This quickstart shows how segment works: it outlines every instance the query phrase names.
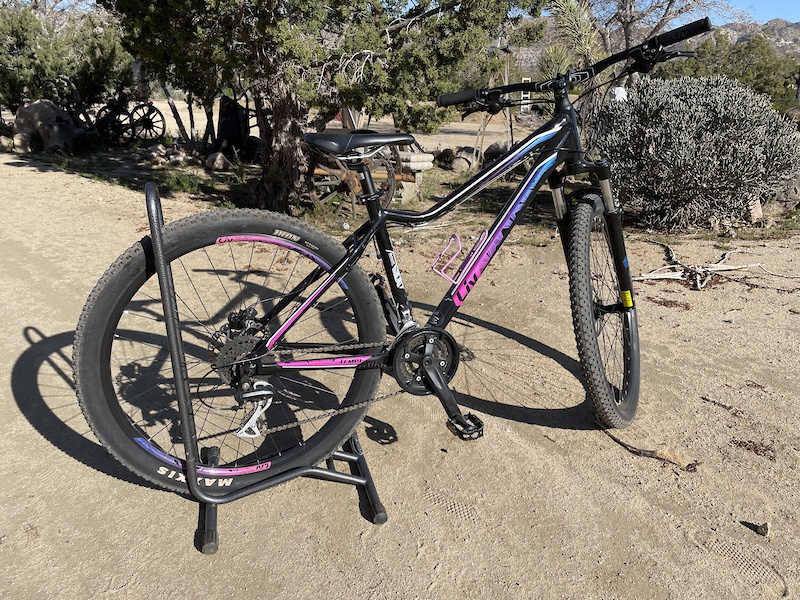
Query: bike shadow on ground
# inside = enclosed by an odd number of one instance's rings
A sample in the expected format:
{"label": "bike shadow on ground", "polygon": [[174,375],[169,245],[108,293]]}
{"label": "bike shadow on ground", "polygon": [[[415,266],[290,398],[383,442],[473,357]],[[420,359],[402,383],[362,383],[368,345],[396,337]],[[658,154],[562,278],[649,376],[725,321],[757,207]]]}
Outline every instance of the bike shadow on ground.
{"label": "bike shadow on ground", "polygon": [[[585,392],[583,400],[580,404],[560,407],[534,407],[499,401],[495,398],[485,398],[454,389],[456,400],[462,407],[500,418],[521,423],[557,429],[589,430],[598,428],[591,400],[586,389],[580,364],[578,360],[525,334],[470,314],[466,312],[459,312],[454,319],[491,332],[550,360],[575,378],[575,383],[581,385]],[[414,301],[413,306],[429,314],[435,310],[434,306]],[[502,371],[495,376],[502,379]]]}
{"label": "bike shadow on ground", "polygon": [[34,326],[24,327],[23,336],[29,345],[13,365],[11,375],[12,394],[22,414],[40,435],[58,449],[77,461],[95,470],[120,480],[153,489],[157,488],[120,465],[100,444],[90,438],[91,434],[79,407],[73,382],[71,348],[75,331],[68,331],[48,336]]}

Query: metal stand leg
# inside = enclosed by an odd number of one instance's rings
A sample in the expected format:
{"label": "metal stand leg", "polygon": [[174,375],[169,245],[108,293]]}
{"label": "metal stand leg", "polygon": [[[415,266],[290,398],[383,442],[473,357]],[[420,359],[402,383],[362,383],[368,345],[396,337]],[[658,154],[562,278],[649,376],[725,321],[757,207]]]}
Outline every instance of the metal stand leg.
{"label": "metal stand leg", "polygon": [[[205,554],[215,554],[219,547],[219,537],[217,527],[217,511],[218,505],[214,503],[202,503],[205,511],[204,520],[204,530],[202,534],[201,552]],[[215,467],[219,465],[219,447],[210,447],[207,452],[207,461],[210,466]]]}
{"label": "metal stand leg", "polygon": [[342,452],[336,452],[328,460],[328,469],[335,472],[334,460],[342,460],[351,464],[357,472],[360,481],[353,484],[362,487],[367,499],[371,515],[370,520],[375,524],[384,524],[388,519],[388,515],[384,506],[381,502],[371,474],[357,436],[353,434],[345,443]]}
{"label": "metal stand leg", "polygon": [[[218,550],[217,511],[218,505],[236,500],[298,477],[312,477],[361,487],[365,492],[372,515],[372,522],[378,524],[386,522],[387,513],[379,498],[362,450],[355,434],[346,441],[342,450],[334,453],[328,461],[327,468],[308,466],[295,468],[219,496],[210,495],[197,484],[198,467],[201,462],[188,383],[185,353],[181,336],[176,297],[171,268],[165,257],[162,237],[163,215],[159,196],[155,184],[151,182],[145,188],[155,270],[159,279],[167,336],[180,415],[181,431],[186,455],[185,466],[187,484],[192,495],[201,502],[205,511],[201,543],[202,553],[213,554]],[[210,466],[218,466],[220,459],[220,448],[203,448],[205,463]],[[356,474],[343,473],[336,470],[334,460],[344,461],[351,464]]]}

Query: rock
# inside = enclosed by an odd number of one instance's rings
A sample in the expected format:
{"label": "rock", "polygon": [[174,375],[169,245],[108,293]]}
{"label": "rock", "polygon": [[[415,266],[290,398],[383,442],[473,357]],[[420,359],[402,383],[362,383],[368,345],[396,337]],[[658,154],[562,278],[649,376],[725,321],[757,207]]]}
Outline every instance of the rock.
{"label": "rock", "polygon": [[799,206],[800,206],[800,176],[796,177],[796,178],[781,182],[775,194],[774,200],[782,205],[785,211],[792,210]]}
{"label": "rock", "polygon": [[469,172],[471,169],[471,161],[461,156],[456,156],[451,163],[451,169],[456,172],[460,173]]}
{"label": "rock", "polygon": [[479,168],[482,161],[482,156],[480,152],[471,147],[461,147],[456,149],[455,156],[452,161],[451,166],[452,169],[457,172],[467,172],[476,170]]}
{"label": "rock", "polygon": [[54,123],[44,123],[37,129],[42,139],[43,147],[46,152],[59,153],[72,153],[73,149],[74,129],[71,123],[65,123],[58,122]]}
{"label": "rock", "polygon": [[[72,150],[72,140],[76,131],[75,126],[68,114],[49,100],[38,100],[19,108],[16,113],[13,130],[14,138],[14,147],[16,151],[25,153],[36,149],[37,138],[41,138],[42,146],[45,151]],[[53,124],[57,127],[49,127]]]}
{"label": "rock", "polygon": [[233,164],[226,158],[222,152],[217,152],[209,156],[206,161],[206,167],[213,170],[220,171],[225,171],[233,169]]}
{"label": "rock", "polygon": [[160,156],[165,156],[167,152],[166,147],[162,144],[156,144],[146,149],[151,153],[156,154]]}
{"label": "rock", "polygon": [[468,159],[471,164],[478,162],[475,166],[483,162],[483,156],[482,152],[472,147],[466,146],[457,148],[456,156],[460,156]]}
{"label": "rock", "polygon": [[32,152],[31,141],[31,133],[18,133],[13,136],[13,150],[20,153],[28,153]]}
{"label": "rock", "polygon": [[756,533],[762,536],[768,536],[770,532],[770,523],[768,522],[764,522],[766,523],[761,524],[756,527]]}
{"label": "rock", "polygon": [[494,162],[498,158],[504,154],[508,151],[508,147],[507,143],[503,142],[495,142],[487,148],[484,154],[485,160],[488,163]]}

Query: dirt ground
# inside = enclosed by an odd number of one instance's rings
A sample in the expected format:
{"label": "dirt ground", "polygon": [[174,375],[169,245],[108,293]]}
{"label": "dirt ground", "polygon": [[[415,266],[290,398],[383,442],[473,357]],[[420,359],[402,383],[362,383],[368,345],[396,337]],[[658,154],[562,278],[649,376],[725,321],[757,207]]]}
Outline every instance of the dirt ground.
{"label": "dirt ground", "polygon": [[[372,599],[531,598],[779,598],[798,593],[800,585],[800,358],[800,280],[768,274],[800,276],[800,237],[763,242],[707,241],[684,236],[667,241],[688,265],[714,264],[727,250],[738,250],[725,263],[763,266],[725,273],[728,278],[697,292],[672,280],[641,281],[637,286],[642,355],[641,409],[632,427],[614,434],[627,448],[597,428],[580,377],[568,308],[566,269],[558,240],[547,230],[519,227],[472,293],[451,331],[469,352],[454,382],[462,404],[485,419],[486,435],[476,442],[460,442],[448,432],[436,398],[398,395],[375,405],[358,431],[390,520],[375,526],[362,516],[354,488],[305,478],[220,508],[221,551],[209,558],[194,547],[199,506],[181,497],[149,487],[118,465],[93,438],[77,406],[71,380],[71,343],[80,309],[95,281],[118,254],[145,234],[143,194],[60,171],[28,158],[0,153],[0,201],[4,210],[0,254],[0,305],[6,333],[0,341],[1,454],[9,460],[0,473],[0,598],[368,598]],[[447,284],[427,268],[446,240],[440,229],[429,229],[402,236],[398,252],[409,292],[422,311],[440,298]],[[627,240],[634,273],[646,273],[665,264],[664,249],[639,232]],[[166,220],[207,209],[203,203],[177,196],[165,199]],[[394,380],[384,379],[382,394],[396,390]],[[767,536],[755,530],[769,521]]]}

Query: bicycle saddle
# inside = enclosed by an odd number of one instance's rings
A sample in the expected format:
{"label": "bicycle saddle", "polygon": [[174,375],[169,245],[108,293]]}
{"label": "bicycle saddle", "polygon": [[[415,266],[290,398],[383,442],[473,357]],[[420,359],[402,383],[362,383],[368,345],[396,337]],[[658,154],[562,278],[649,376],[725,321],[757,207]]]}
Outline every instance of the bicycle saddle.
{"label": "bicycle saddle", "polygon": [[391,133],[367,133],[339,132],[333,133],[325,132],[323,133],[310,133],[304,134],[303,139],[309,144],[325,152],[340,155],[360,147],[391,145],[409,145],[415,143],[415,139],[411,134]]}

